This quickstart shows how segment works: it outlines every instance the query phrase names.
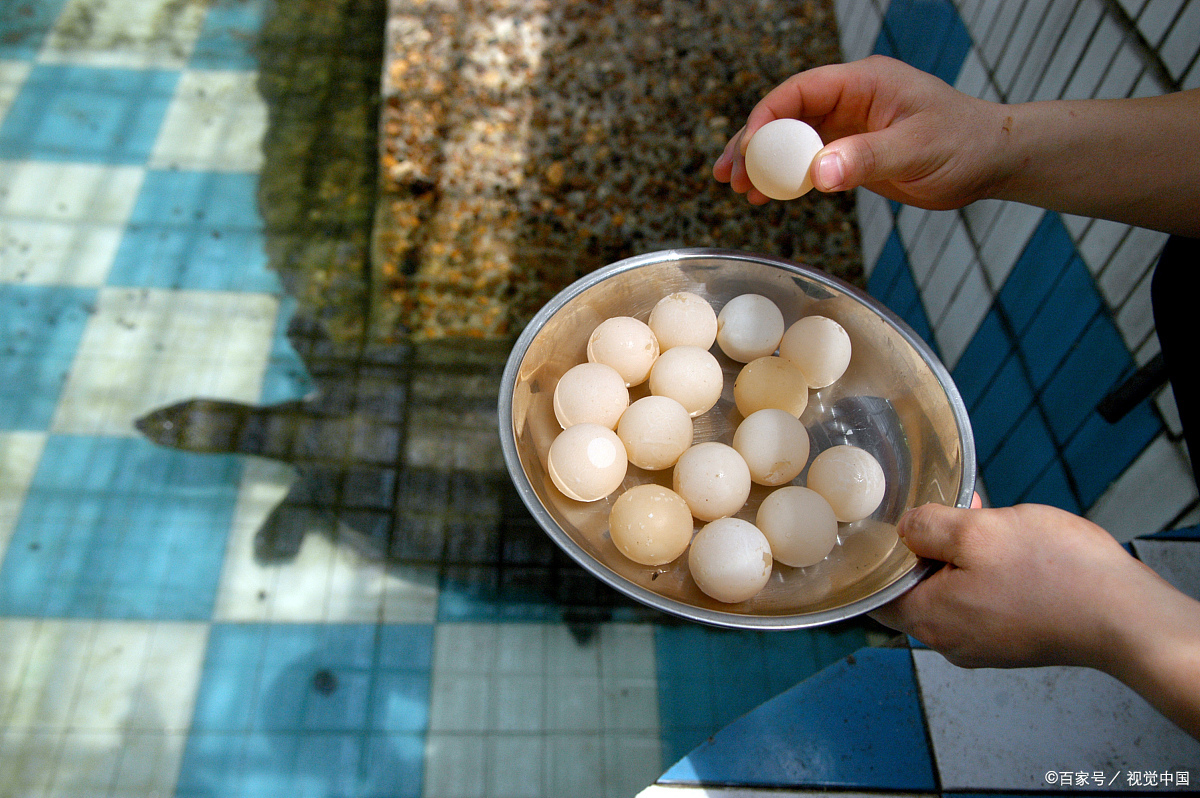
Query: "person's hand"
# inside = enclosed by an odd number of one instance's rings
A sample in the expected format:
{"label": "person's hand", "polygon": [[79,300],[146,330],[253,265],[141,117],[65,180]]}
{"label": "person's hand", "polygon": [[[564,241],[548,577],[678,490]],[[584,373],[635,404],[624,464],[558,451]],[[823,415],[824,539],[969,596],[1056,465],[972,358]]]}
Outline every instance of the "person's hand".
{"label": "person's hand", "polygon": [[822,192],[839,191],[864,186],[888,198],[925,208],[944,209],[960,207],[989,194],[1004,164],[992,162],[1004,142],[1006,120],[1002,106],[972,98],[931,75],[890,58],[875,56],[862,61],[824,66],[795,75],[768,93],[753,109],[744,128],[733,137],[713,167],[714,177],[760,205],[769,199],[752,186],[745,170],[744,153],[751,136],[763,125],[778,118],[797,118],[815,127],[825,145],[812,162],[813,185]]}
{"label": "person's hand", "polygon": [[1087,520],[1050,506],[1028,505],[995,509],[957,509],[927,504],[905,513],[897,527],[902,540],[917,555],[947,564],[907,593],[873,613],[881,623],[907,633],[964,667],[1011,667],[1056,664],[1085,665],[1107,670],[1128,635],[1127,623],[1142,624],[1136,618],[1161,602],[1160,594],[1173,589],[1131,555],[1106,531]]}

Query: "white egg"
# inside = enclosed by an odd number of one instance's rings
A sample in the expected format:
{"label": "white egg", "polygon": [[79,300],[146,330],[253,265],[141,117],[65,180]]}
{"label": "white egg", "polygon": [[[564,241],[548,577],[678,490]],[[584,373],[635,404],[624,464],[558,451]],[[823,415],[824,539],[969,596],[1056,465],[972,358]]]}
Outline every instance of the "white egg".
{"label": "white egg", "polygon": [[749,469],[741,455],[729,445],[714,441],[697,444],[685,451],[676,464],[673,474],[673,488],[686,502],[696,518],[706,521],[735,514],[743,507],[749,496],[751,481]]}
{"label": "white egg", "polygon": [[779,353],[781,357],[795,364],[802,372],[812,388],[824,388],[836,382],[845,372],[851,359],[851,341],[847,331],[837,322],[824,316],[814,315],[799,319],[786,330],[779,346]]}
{"label": "white egg", "polygon": [[770,299],[756,294],[744,294],[731,299],[722,309],[717,317],[718,325],[716,341],[721,350],[732,359],[743,363],[774,353],[783,335],[785,324],[782,313]]}
{"label": "white egg", "polygon": [[647,470],[659,470],[671,467],[692,444],[693,432],[693,423],[686,409],[677,401],[668,397],[651,395],[639,399],[629,406],[621,417],[617,426],[617,434],[624,444],[630,463]]}
{"label": "white egg", "polygon": [[646,380],[659,352],[658,342],[649,326],[640,320],[626,316],[608,318],[599,324],[590,336],[587,346],[588,361],[608,365],[622,375],[627,386],[639,385]]}
{"label": "white egg", "polygon": [[811,126],[797,119],[777,119],[759,128],[750,139],[745,154],[745,164],[747,175],[754,187],[773,200],[791,200],[803,195],[813,188],[810,172],[813,159],[823,146],[820,136]]}
{"label": "white egg", "polygon": [[563,374],[554,388],[553,407],[558,423],[564,428],[580,423],[595,423],[613,429],[629,404],[629,391],[622,376],[610,366],[598,363],[582,363],[573,367]]}
{"label": "white egg", "polygon": [[672,398],[681,403],[692,417],[703,414],[713,407],[720,398],[724,383],[724,374],[715,356],[708,350],[696,346],[682,345],[667,350],[660,355],[652,368],[649,380],[649,387],[652,394]]}
{"label": "white egg", "polygon": [[801,486],[787,486],[771,492],[760,505],[755,522],[769,542],[774,559],[786,565],[794,567],[807,567],[820,562],[831,552],[837,542],[838,522],[831,505],[816,491]]}
{"label": "white egg", "polygon": [[860,448],[849,445],[839,445],[826,450],[817,455],[810,467],[807,478],[807,486],[820,494],[829,502],[838,520],[842,522],[852,522],[868,517],[878,508],[885,494],[885,474],[879,463],[871,454]]}
{"label": "white egg", "polygon": [[583,423],[568,427],[556,437],[549,447],[547,469],[554,484],[566,497],[579,501],[590,502],[605,498],[621,486],[627,471],[627,456],[622,442],[613,430],[597,424]]}
{"label": "white egg", "polygon": [[769,580],[773,565],[772,553],[765,535],[750,522],[735,518],[720,518],[704,526],[692,540],[688,558],[689,570],[698,587],[708,596],[724,603],[736,603],[748,600],[758,594]]}
{"label": "white egg", "polygon": [[806,409],[809,398],[809,386],[802,372],[791,362],[776,356],[769,356],[756,359],[744,365],[735,380],[733,392],[735,404],[745,418],[761,409],[772,408],[781,409],[798,418]]}
{"label": "white egg", "polygon": [[807,462],[810,450],[810,438],[807,429],[797,418],[787,411],[773,408],[766,408],[750,414],[738,425],[731,444],[745,459],[753,481],[768,486],[777,486],[790,482],[800,474]]}
{"label": "white egg", "polygon": [[717,331],[717,316],[709,302],[699,295],[689,292],[676,292],[661,299],[651,311],[648,324],[659,342],[660,353],[682,345],[695,346],[707,350],[714,344]]}
{"label": "white egg", "polygon": [[629,489],[617,498],[610,512],[609,521],[610,536],[617,548],[628,558],[642,565],[661,565],[675,560],[686,550],[691,540],[694,522],[686,502],[672,490],[655,484],[642,484]]}

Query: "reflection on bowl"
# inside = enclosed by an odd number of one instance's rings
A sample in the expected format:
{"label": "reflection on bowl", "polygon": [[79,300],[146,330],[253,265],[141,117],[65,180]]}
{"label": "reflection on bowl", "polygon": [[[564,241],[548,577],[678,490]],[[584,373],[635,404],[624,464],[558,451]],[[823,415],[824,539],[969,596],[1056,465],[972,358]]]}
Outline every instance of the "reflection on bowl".
{"label": "reflection on bowl", "polygon": [[[508,470],[525,504],[552,539],[587,570],[612,587],[645,604],[694,621],[731,628],[792,629],[844,620],[880,606],[913,586],[935,566],[914,556],[899,542],[893,526],[907,508],[930,502],[969,507],[975,481],[974,445],[965,408],[947,372],[921,339],[891,312],[857,289],[829,275],[778,259],[725,250],[687,249],[653,253],[623,260],[592,273],[566,288],[536,315],[517,341],[504,372],[499,401],[502,446]],[[831,446],[848,442],[872,453],[884,468],[888,486],[882,504],[870,518],[840,526],[837,546],[824,561],[803,569],[776,564],[768,585],[756,597],[738,604],[722,604],[701,593],[688,574],[686,555],[663,567],[640,566],[620,554],[607,534],[611,503],[627,488],[650,481],[670,487],[671,471],[649,472],[631,466],[621,488],[605,500],[587,503],[570,500],[554,487],[546,471],[547,450],[560,429],[552,407],[553,388],[565,370],[586,360],[586,342],[592,330],[606,318],[623,314],[645,320],[658,299],[676,291],[690,291],[705,297],[717,311],[734,296],[756,292],[776,302],[789,325],[802,316],[820,314],[838,321],[852,337],[853,357],[845,375],[831,386],[814,392],[802,418],[812,440],[810,459]],[[732,400],[732,382],[742,364],[730,360],[714,348],[726,376],[723,397],[713,409],[695,419],[695,442],[730,439],[741,418]],[[756,485],[739,516],[751,521],[769,489]],[[631,389],[631,401],[648,392],[644,385]],[[794,482],[805,485],[806,470]]]}

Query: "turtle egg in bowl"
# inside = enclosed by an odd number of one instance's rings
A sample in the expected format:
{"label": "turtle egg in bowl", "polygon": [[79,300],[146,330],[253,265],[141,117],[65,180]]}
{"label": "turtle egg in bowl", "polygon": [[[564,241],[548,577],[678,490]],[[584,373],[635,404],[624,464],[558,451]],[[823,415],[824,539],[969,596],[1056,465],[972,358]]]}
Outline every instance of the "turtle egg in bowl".
{"label": "turtle egg in bowl", "polygon": [[559,434],[549,446],[547,469],[553,484],[566,496],[577,501],[590,502],[605,498],[620,486],[626,474],[628,463],[626,452],[620,439],[613,430],[597,424],[583,423],[569,427]]}

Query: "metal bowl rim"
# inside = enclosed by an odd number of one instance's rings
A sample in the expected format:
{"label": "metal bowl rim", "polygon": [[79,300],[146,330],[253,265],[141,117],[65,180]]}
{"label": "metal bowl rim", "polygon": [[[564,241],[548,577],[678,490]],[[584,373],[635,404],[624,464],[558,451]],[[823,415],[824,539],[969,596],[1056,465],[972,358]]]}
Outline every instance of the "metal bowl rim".
{"label": "metal bowl rim", "polygon": [[534,315],[516,340],[506,363],[501,380],[498,405],[501,446],[505,464],[521,499],[543,529],[572,559],[605,584],[648,606],[702,624],[733,629],[794,630],[845,620],[872,611],[906,592],[942,566],[937,562],[920,558],[913,568],[875,593],[836,608],[810,613],[786,615],[748,615],[693,606],[645,589],[609,569],[576,543],[551,516],[532,486],[520,462],[512,420],[512,399],[520,366],[534,338],[551,317],[577,296],[603,281],[624,272],[663,262],[712,259],[755,262],[792,272],[850,296],[878,314],[911,345],[934,374],[947,397],[959,434],[963,463],[962,480],[956,506],[969,508],[975,487],[976,465],[973,436],[965,404],[944,365],[922,338],[899,316],[857,287],[841,279],[782,258],[722,248],[681,248],[651,252],[626,258],[590,272],[564,288]]}

